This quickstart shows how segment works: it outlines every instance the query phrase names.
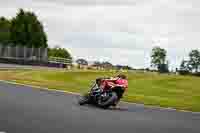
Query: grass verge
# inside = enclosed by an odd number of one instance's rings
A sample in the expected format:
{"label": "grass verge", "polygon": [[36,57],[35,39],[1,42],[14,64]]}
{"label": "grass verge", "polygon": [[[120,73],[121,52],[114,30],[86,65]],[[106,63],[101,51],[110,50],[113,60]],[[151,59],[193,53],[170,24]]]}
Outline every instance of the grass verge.
{"label": "grass verge", "polygon": [[[196,77],[188,76],[166,75],[161,75],[154,73],[132,72],[125,72],[126,75],[128,75],[129,84],[129,88],[125,95],[123,99],[125,101],[146,104],[144,105],[149,105],[165,107],[172,107],[181,110],[187,110],[191,111],[200,112],[200,78]],[[87,71],[71,71],[49,70],[43,70],[45,69],[39,70],[11,70],[0,70],[0,80],[14,81],[14,82],[43,87],[51,89],[71,91],[72,92],[84,93],[88,90],[91,83],[95,78],[105,76],[111,76],[116,74],[113,72]]]}

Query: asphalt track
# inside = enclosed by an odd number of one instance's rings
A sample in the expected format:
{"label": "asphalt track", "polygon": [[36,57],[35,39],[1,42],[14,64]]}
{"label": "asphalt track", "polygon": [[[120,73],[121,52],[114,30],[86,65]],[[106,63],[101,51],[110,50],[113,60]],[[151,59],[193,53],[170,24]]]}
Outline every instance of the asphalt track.
{"label": "asphalt track", "polygon": [[151,108],[138,105],[130,104],[121,104],[120,109],[114,110],[106,110],[100,109],[90,106],[79,106],[77,103],[77,96],[60,92],[56,92],[52,91],[42,90],[29,87],[8,84],[0,82],[0,132],[3,131],[7,133],[103,133],[123,133],[127,132],[134,133],[200,133],[200,114],[196,113],[186,112],[180,112],[173,110],[167,110]]}

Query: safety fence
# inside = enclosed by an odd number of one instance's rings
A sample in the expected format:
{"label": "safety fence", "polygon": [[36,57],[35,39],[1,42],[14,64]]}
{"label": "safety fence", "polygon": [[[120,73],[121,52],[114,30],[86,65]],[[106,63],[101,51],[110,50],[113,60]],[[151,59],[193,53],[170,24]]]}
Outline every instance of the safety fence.
{"label": "safety fence", "polygon": [[47,52],[47,48],[32,48],[34,47],[30,48],[25,46],[16,45],[18,46],[8,45],[0,44],[0,58],[7,59],[24,60],[28,60],[43,61],[47,61],[48,57]]}
{"label": "safety fence", "polygon": [[0,42],[0,63],[16,64],[23,65],[30,65],[54,67],[65,68],[72,65],[72,61],[73,60],[69,59],[54,57],[48,57],[48,49],[46,48],[39,48],[29,47],[18,45],[15,46],[11,44],[7,45],[1,44]]}
{"label": "safety fence", "polygon": [[70,59],[63,58],[55,57],[49,57],[48,60],[48,62],[53,63],[68,64],[66,65],[72,64],[72,60]]}

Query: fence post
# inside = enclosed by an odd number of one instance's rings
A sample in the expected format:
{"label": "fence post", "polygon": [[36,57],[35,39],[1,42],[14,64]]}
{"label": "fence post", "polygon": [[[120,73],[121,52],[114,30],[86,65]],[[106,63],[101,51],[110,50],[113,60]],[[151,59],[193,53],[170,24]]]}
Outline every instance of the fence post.
{"label": "fence post", "polygon": [[18,59],[18,48],[16,44],[15,49],[16,56],[15,54],[16,57],[14,58]]}
{"label": "fence post", "polygon": [[5,56],[10,57],[10,48],[11,47],[7,46],[7,55]]}
{"label": "fence post", "polygon": [[0,42],[0,58],[2,55],[2,44]]}
{"label": "fence post", "polygon": [[33,60],[33,45],[31,48],[31,60]]}
{"label": "fence post", "polygon": [[48,60],[48,50],[49,49],[45,48],[44,56],[44,60]]}
{"label": "fence post", "polygon": [[40,46],[38,50],[39,51],[39,62],[41,57],[40,56],[41,55],[40,52]]}
{"label": "fence post", "polygon": [[24,58],[25,61],[26,53],[26,48],[27,47],[23,46],[23,50],[24,54],[23,52]]}

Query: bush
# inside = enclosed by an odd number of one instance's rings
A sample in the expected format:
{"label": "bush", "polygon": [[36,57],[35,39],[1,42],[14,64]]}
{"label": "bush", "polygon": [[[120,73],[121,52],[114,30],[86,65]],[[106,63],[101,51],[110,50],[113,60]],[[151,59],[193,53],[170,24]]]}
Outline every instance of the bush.
{"label": "bush", "polygon": [[180,75],[189,75],[191,73],[187,70],[180,70],[178,71]]}
{"label": "bush", "polygon": [[200,77],[200,72],[195,72],[197,73],[192,73],[193,76],[197,76]]}

